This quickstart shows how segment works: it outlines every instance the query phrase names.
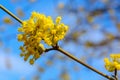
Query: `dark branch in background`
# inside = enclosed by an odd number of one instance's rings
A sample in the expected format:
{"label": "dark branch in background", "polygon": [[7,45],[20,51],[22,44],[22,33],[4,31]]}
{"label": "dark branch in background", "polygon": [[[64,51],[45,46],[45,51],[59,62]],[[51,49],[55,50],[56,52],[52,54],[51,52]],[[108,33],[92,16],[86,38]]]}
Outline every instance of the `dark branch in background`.
{"label": "dark branch in background", "polygon": [[[120,36],[117,35],[112,37],[114,38],[112,39],[111,40],[112,36],[111,38],[107,38],[102,41],[98,43],[97,44],[89,41],[85,42],[87,43],[83,43],[79,42],[79,44],[77,40],[79,40],[77,39],[81,36],[81,32],[84,30],[79,31],[80,34],[77,35],[77,37],[71,36],[74,34],[75,30],[73,30],[74,32],[69,33],[67,37],[66,35],[66,41],[73,41],[78,44],[87,45],[90,45],[92,47],[98,47],[107,45],[113,41],[114,40],[120,40]],[[106,2],[107,5],[103,6],[105,7],[95,9],[93,10],[89,10],[88,9],[87,14],[88,12],[87,17],[89,16],[93,17],[101,15],[105,13],[107,13],[111,10],[115,10],[120,12],[120,4],[117,4],[113,6],[114,5],[110,5],[108,4],[112,4],[110,0],[107,4]],[[76,16],[79,15],[80,12],[78,8],[71,7],[75,5],[75,3],[73,3],[77,0],[73,1],[69,0],[71,1],[68,1],[68,3],[66,3],[62,9],[57,9],[61,11],[61,12],[66,11],[63,13],[70,13],[71,12],[75,14]],[[75,28],[81,25],[79,25],[78,25],[73,28],[77,29]],[[111,16],[109,17],[115,18],[115,16]],[[119,25],[116,26],[120,28],[119,26],[120,26],[120,25]],[[80,17],[76,17],[79,19],[80,19]],[[119,21],[115,21],[117,22]],[[118,23],[114,23],[116,24]],[[105,34],[106,36],[106,33]]]}
{"label": "dark branch in background", "polygon": [[80,42],[78,41],[80,36],[81,36],[87,32],[83,30],[80,31],[78,32],[79,31],[74,31],[71,33],[70,33],[67,35],[65,40],[66,42],[73,41],[77,44],[81,45],[85,46],[83,45],[90,47],[101,47],[109,44],[113,41],[116,40],[120,40],[120,35],[115,35],[108,33],[104,32],[106,31],[101,31],[105,34],[105,38],[107,38],[98,43],[96,43],[89,41],[84,42],[86,43]]}
{"label": "dark branch in background", "polygon": [[[118,11],[120,11],[120,4],[118,4],[114,6],[111,5],[112,7],[109,7],[110,5],[107,5],[105,7],[99,8],[89,11],[87,10],[89,14],[88,14],[88,16],[93,16],[93,17],[98,15],[100,15],[109,11],[109,10],[114,9]],[[65,5],[64,8],[60,9],[61,11],[65,11],[66,13],[70,13],[71,12],[72,13],[78,14],[80,12],[79,9],[71,7],[74,6],[75,4],[72,3],[75,3],[75,1],[68,1],[68,3],[66,4]],[[92,5],[89,2],[90,6]],[[109,2],[110,3],[110,2]],[[71,4],[72,4],[72,5]],[[78,6],[78,5],[77,6]],[[85,9],[86,10],[86,9]]]}

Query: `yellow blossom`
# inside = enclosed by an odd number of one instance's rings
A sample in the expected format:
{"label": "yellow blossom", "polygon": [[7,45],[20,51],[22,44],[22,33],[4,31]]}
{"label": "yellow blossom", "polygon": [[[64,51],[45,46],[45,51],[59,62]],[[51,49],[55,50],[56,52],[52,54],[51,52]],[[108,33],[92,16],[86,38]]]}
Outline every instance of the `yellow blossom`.
{"label": "yellow blossom", "polygon": [[60,16],[56,18],[56,23],[59,24],[61,20],[61,17]]}
{"label": "yellow blossom", "polygon": [[33,57],[34,58],[30,59],[30,64],[33,64],[34,62],[35,59],[36,61],[45,50],[44,45],[40,42],[43,41],[48,45],[51,46],[53,46],[57,44],[59,40],[61,40],[65,37],[66,33],[68,30],[68,26],[62,23],[61,22],[62,17],[61,19],[61,17],[57,17],[55,23],[54,22],[50,16],[46,16],[43,14],[38,13],[36,12],[32,12],[32,14],[30,18],[28,19],[30,20],[27,20],[23,21],[21,27],[19,28],[18,29],[19,32],[21,32],[21,34],[18,34],[18,39],[19,41],[23,41],[24,44],[21,47],[22,54],[20,55],[24,54],[24,59],[25,61],[29,59],[29,57]]}
{"label": "yellow blossom", "polygon": [[23,39],[23,35],[22,34],[18,34],[17,39],[18,37],[18,41],[22,41]]}
{"label": "yellow blossom", "polygon": [[23,46],[20,46],[20,49],[23,53],[25,50]]}
{"label": "yellow blossom", "polygon": [[117,65],[116,66],[117,70],[120,70],[120,64],[119,64]]}
{"label": "yellow blossom", "polygon": [[32,66],[34,63],[34,59],[30,59],[29,62]]}
{"label": "yellow blossom", "polygon": [[23,28],[19,27],[21,28],[18,28],[19,33],[20,32],[23,32]]}
{"label": "yellow blossom", "polygon": [[104,60],[105,64],[105,68],[110,72],[112,72],[116,70],[114,69],[120,70],[120,54],[111,54],[110,57],[110,59],[106,58]]}
{"label": "yellow blossom", "polygon": [[21,58],[22,57],[26,55],[23,53],[20,54]]}

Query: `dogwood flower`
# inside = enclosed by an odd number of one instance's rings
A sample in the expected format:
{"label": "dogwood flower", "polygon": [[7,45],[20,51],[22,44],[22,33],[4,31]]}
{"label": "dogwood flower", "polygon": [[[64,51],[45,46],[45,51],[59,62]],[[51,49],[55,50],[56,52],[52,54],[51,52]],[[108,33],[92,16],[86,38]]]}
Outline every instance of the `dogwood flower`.
{"label": "dogwood flower", "polygon": [[105,64],[105,68],[110,72],[112,72],[116,70],[114,69],[120,70],[120,54],[111,54],[110,57],[110,59],[106,58],[104,60]]}
{"label": "dogwood flower", "polygon": [[43,14],[38,13],[36,12],[32,12],[32,13],[31,17],[27,20],[22,22],[22,24],[20,28],[18,28],[18,32],[19,30],[20,34],[18,34],[18,41],[22,41],[24,43],[23,46],[20,47],[21,51],[22,51],[21,56],[24,56],[24,59],[25,61],[29,59],[29,63],[32,64],[34,64],[34,61],[38,59],[40,56],[45,50],[44,45],[40,42],[43,41],[48,45],[51,46],[55,46],[58,42],[58,41],[63,39],[65,37],[66,33],[68,30],[68,26],[63,23],[61,23],[61,20],[62,18],[58,16],[55,21],[55,23],[50,16],[46,16]]}

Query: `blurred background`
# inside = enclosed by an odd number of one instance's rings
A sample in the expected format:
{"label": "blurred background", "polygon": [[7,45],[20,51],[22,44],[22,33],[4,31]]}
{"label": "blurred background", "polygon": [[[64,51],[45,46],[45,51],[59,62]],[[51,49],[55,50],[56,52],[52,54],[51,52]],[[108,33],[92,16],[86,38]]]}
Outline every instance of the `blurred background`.
{"label": "blurred background", "polygon": [[[82,61],[86,63],[100,71],[111,76],[114,73],[107,72],[104,66],[104,58],[109,56],[112,53],[120,53],[120,0],[0,0],[0,4],[1,4],[5,7],[22,20],[27,20],[30,16],[33,11],[36,11],[45,15],[50,16],[54,19],[54,21],[57,16],[62,16],[62,22],[68,25],[69,26],[69,30],[65,39],[59,42],[60,46],[65,50],[69,52],[75,56]],[[108,80],[92,71],[72,60],[66,56],[60,53],[55,51],[50,51],[52,52],[45,53],[36,61],[34,65],[30,65],[29,62],[25,62],[22,57],[19,56],[20,54],[19,46],[23,44],[22,43],[17,41],[17,28],[20,27],[20,23],[10,16],[7,13],[0,9],[0,80]],[[118,76],[120,79],[120,72],[118,72]]]}

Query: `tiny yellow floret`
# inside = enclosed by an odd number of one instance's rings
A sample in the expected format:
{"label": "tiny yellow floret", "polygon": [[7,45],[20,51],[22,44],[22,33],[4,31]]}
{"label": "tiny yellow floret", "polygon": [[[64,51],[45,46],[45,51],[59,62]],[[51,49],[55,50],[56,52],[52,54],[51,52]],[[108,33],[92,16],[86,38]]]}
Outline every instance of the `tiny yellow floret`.
{"label": "tiny yellow floret", "polygon": [[29,62],[32,66],[34,63],[34,59],[30,59]]}
{"label": "tiny yellow floret", "polygon": [[56,23],[59,24],[62,18],[59,16],[56,18]]}
{"label": "tiny yellow floret", "polygon": [[17,39],[18,37],[18,41],[22,41],[23,39],[23,35],[22,34],[18,34]]}

